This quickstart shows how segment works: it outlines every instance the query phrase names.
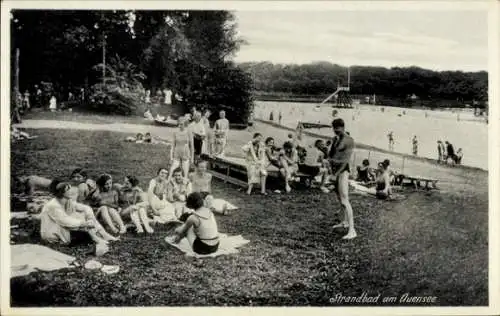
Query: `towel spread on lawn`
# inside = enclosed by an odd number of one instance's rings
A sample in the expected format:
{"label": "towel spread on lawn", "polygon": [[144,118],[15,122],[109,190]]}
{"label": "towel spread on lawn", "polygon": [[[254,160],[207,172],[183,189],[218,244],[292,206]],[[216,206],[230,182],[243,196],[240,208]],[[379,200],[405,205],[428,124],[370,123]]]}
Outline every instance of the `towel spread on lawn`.
{"label": "towel spread on lawn", "polygon": [[72,267],[70,264],[74,262],[76,258],[51,249],[44,246],[32,244],[21,244],[17,245],[11,245],[11,277],[14,277],[26,275],[34,271],[52,271]]}
{"label": "towel spread on lawn", "polygon": [[[355,181],[350,179],[349,183],[351,187],[353,187],[355,192],[362,195],[367,195],[376,196],[376,191],[375,187],[371,187],[371,188],[364,185],[360,182]],[[389,198],[386,200],[391,201],[397,201],[404,200],[406,197],[404,195],[396,193],[393,192]]]}
{"label": "towel spread on lawn", "polygon": [[199,258],[214,257],[225,255],[238,253],[238,248],[250,242],[249,240],[244,239],[241,235],[233,236],[229,236],[225,234],[220,233],[219,236],[220,242],[218,250],[214,253],[206,255],[201,255],[194,252],[187,239],[183,238],[178,244],[174,243],[174,236],[169,236],[164,239],[169,244],[185,253],[186,256]]}

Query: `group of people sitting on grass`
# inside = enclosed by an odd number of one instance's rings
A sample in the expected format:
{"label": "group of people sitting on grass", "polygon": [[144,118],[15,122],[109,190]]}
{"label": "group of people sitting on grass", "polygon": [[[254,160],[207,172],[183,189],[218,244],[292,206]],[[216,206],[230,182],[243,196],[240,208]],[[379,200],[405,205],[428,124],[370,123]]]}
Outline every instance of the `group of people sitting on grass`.
{"label": "group of people sitting on grass", "polygon": [[214,213],[227,214],[226,204],[216,203],[211,193],[211,174],[207,172],[207,161],[199,160],[195,170],[185,177],[182,170],[176,167],[171,174],[167,168],[160,168],[154,178],[150,180],[147,191],[143,191],[137,178],[131,175],[125,176],[121,183],[117,183],[110,174],[102,174],[93,182],[82,169],[75,169],[68,180],[51,180],[36,176],[27,177],[24,184],[27,193],[32,193],[36,189],[48,189],[54,197],[44,204],[39,217],[41,222],[40,231],[42,240],[51,243],[70,244],[75,236],[86,234],[100,247],[108,247],[108,242],[119,241],[119,236],[127,232],[126,222],[131,222],[138,234],[154,232],[151,224],[184,223],[175,230],[178,240],[188,236],[194,251],[200,254],[207,254],[217,251],[218,243],[218,233]]}
{"label": "group of people sitting on grass", "polygon": [[392,191],[392,185],[400,183],[402,177],[390,167],[390,160],[386,159],[382,162],[379,162],[376,169],[370,167],[370,163],[368,159],[364,159],[361,166],[357,166],[357,174],[356,181],[360,182],[367,186],[375,185],[376,197],[380,199],[387,199],[391,197]]}

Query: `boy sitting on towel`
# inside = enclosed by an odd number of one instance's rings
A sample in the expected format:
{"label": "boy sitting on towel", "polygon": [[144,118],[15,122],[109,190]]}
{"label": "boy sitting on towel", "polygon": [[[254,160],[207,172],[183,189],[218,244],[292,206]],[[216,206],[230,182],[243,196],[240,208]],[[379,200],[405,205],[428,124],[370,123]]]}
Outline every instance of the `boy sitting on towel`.
{"label": "boy sitting on towel", "polygon": [[205,255],[213,253],[217,251],[219,246],[219,234],[217,225],[214,214],[208,208],[204,206],[204,200],[201,194],[197,192],[193,192],[187,197],[186,206],[191,209],[195,210],[187,219],[184,224],[175,230],[176,237],[174,242],[178,243],[185,237],[186,237],[194,252],[198,254]]}

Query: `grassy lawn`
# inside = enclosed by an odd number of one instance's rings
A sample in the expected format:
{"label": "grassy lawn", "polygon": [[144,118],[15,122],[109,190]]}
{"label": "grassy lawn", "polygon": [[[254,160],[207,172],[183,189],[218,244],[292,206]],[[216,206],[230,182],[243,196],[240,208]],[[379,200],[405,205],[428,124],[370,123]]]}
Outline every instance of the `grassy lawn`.
{"label": "grassy lawn", "polygon": [[[117,274],[107,276],[79,268],[47,273],[33,273],[28,276],[11,279],[12,305],[16,307],[35,306],[197,306],[215,305],[222,306],[302,305],[331,306],[328,299],[338,294],[357,296],[366,291],[368,295],[400,296],[407,292],[412,296],[437,296],[437,305],[488,305],[488,191],[485,187],[457,191],[405,193],[408,199],[398,202],[383,202],[372,198],[355,195],[351,197],[359,238],[351,241],[341,241],[341,235],[330,227],[337,222],[335,213],[341,209],[334,196],[313,191],[298,190],[289,195],[248,196],[234,187],[214,180],[214,195],[228,200],[242,208],[230,216],[218,217],[219,231],[233,235],[240,234],[251,242],[243,247],[239,254],[212,259],[198,260],[186,258],[164,242],[165,230],[160,226],[155,226],[155,235],[139,236],[129,233],[112,246],[111,252],[97,259],[104,264],[118,264],[122,270]],[[50,177],[65,177],[76,167],[85,167],[93,177],[106,171],[119,180],[130,174],[138,176],[144,189],[159,167],[167,163],[165,147],[123,142],[123,134],[111,132],[39,129],[26,131],[40,136],[34,140],[12,144],[11,155],[12,175],[35,174]],[[52,248],[77,257],[83,263],[92,258],[90,244],[76,247],[58,246]],[[17,243],[38,242],[35,229],[27,222],[15,222],[29,233],[14,239]],[[488,182],[482,178],[479,183]]]}

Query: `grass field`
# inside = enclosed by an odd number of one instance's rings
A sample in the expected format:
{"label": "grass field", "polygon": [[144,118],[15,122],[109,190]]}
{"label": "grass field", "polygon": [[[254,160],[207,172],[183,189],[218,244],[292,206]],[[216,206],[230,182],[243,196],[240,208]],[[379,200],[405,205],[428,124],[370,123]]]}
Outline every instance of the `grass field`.
{"label": "grass field", "polygon": [[[359,238],[351,241],[340,240],[341,234],[331,229],[336,222],[336,213],[340,208],[334,196],[313,191],[298,190],[289,195],[247,196],[235,187],[214,181],[214,195],[228,200],[242,209],[229,216],[218,217],[219,230],[232,235],[240,234],[251,242],[242,248],[240,254],[204,260],[188,259],[164,243],[165,231],[159,225],[152,236],[139,236],[129,233],[112,246],[111,252],[98,259],[102,264],[119,264],[121,269],[117,275],[105,276],[79,268],[48,273],[34,273],[28,276],[11,279],[12,306],[201,306],[212,305],[225,306],[300,305],[332,306],[328,299],[338,294],[357,296],[366,291],[369,295],[398,296],[408,293],[413,296],[437,296],[437,305],[488,305],[488,203],[487,174],[477,173],[479,186],[468,186],[460,191],[408,192],[405,200],[398,202],[384,202],[368,197],[353,195],[352,201]],[[65,177],[76,167],[85,167],[93,177],[107,171],[118,180],[129,174],[139,176],[143,189],[158,167],[167,163],[164,147],[122,142],[123,134],[111,132],[39,129],[27,131],[40,136],[36,139],[13,144],[11,150],[12,175],[35,174],[51,177]],[[76,247],[58,246],[53,248],[77,257],[83,263],[92,257],[90,244]],[[38,241],[36,230],[29,222],[15,222],[28,233],[13,239],[17,243]]]}

